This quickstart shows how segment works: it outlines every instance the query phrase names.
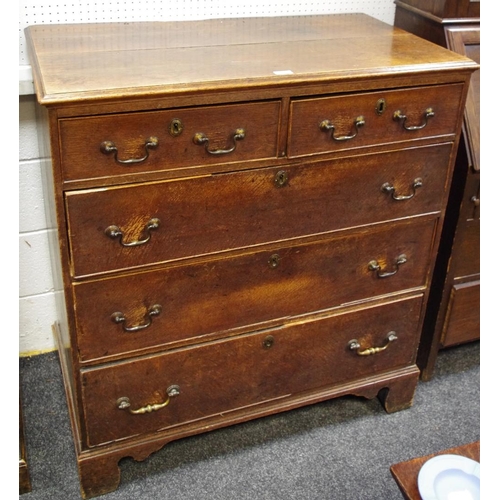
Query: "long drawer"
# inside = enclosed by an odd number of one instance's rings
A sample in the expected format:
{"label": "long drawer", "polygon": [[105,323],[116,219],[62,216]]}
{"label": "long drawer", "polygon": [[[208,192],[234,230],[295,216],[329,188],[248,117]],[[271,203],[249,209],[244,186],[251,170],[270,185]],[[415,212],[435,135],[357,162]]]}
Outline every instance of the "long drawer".
{"label": "long drawer", "polygon": [[291,106],[291,121],[288,148],[288,157],[293,157],[344,150],[438,136],[455,135],[457,128],[457,108],[460,104],[462,85],[454,85],[383,91],[339,96],[293,100]]}
{"label": "long drawer", "polygon": [[338,237],[308,244],[282,247],[236,257],[75,284],[74,290],[78,336],[78,351],[83,362],[156,346],[171,345],[187,339],[200,339],[204,336],[237,328],[255,329],[267,321],[296,316],[403,290],[427,286],[429,260],[435,231],[435,219],[422,219],[381,226],[368,231],[360,231],[347,237]]}
{"label": "long drawer", "polygon": [[320,162],[315,164],[268,168],[180,180],[94,190],[72,191],[66,194],[66,204],[73,276],[80,277],[240,248],[410,216],[439,211],[445,194],[447,160],[451,144],[434,146]]}
{"label": "long drawer", "polygon": [[115,179],[132,173],[171,170],[189,166],[276,157],[280,106],[279,101],[240,104],[108,115],[92,117],[61,119],[59,123],[63,177],[64,181],[110,177]]}
{"label": "long drawer", "polygon": [[[413,363],[418,339],[417,331],[422,299],[418,296],[384,305],[344,314],[209,343],[134,360],[85,370],[81,373],[87,440],[90,447],[136,435],[152,432],[292,395],[406,365]],[[369,347],[386,347],[383,351],[371,355],[358,355]]]}

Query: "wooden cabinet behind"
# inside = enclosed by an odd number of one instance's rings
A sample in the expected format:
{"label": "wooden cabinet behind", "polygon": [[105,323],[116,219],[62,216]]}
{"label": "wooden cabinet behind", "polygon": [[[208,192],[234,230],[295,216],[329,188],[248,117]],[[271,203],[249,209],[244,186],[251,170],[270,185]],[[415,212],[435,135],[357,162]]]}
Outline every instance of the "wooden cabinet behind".
{"label": "wooden cabinet behind", "polygon": [[421,11],[425,17],[434,17],[447,21],[459,18],[463,19],[472,18],[479,18],[480,14],[480,0],[396,0],[396,5],[409,10]]}
{"label": "wooden cabinet behind", "polygon": [[[479,104],[480,74],[479,70],[472,75],[465,111],[461,142],[457,156],[445,223],[435,273],[433,279],[421,344],[418,356],[418,364],[422,371],[422,379],[427,380],[432,377],[439,349],[480,339],[480,130],[480,108]],[[470,58],[480,64],[480,37],[479,0],[445,0],[437,1],[415,0],[396,0],[395,25]]]}
{"label": "wooden cabinet behind", "polygon": [[117,488],[120,479],[119,460],[128,455],[140,461],[172,440],[348,394],[379,399],[388,413],[410,407],[419,377],[416,357],[454,163],[470,74],[478,67],[473,61],[363,15],[345,15],[159,23],[141,23],[32,27],[28,29],[41,117],[45,120],[52,165],[46,171],[47,198],[54,228],[54,268],[65,292],[56,332],[72,421],[83,497],[91,498]]}

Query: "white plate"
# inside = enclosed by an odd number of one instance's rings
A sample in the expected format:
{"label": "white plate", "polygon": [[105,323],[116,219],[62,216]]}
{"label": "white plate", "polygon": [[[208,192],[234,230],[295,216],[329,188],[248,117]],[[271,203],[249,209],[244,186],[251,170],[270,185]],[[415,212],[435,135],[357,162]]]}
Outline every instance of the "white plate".
{"label": "white plate", "polygon": [[463,456],[447,454],[448,455],[438,455],[428,460],[422,467],[418,476],[418,487],[422,500],[479,500],[480,486],[480,464],[473,460]]}

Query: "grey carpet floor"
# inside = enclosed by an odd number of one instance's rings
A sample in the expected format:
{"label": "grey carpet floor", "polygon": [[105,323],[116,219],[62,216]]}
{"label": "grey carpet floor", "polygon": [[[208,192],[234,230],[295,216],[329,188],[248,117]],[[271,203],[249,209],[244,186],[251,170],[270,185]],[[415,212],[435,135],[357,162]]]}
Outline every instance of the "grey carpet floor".
{"label": "grey carpet floor", "polygon": [[[378,401],[351,397],[344,397],[170,443],[141,463],[125,457],[120,463],[121,481],[118,491],[99,497],[108,500],[164,500],[401,500],[402,496],[388,469],[392,464],[480,439],[480,348],[478,342],[440,351],[434,379],[418,384],[413,408],[388,415]],[[25,426],[28,464],[33,491],[23,495],[21,500],[78,500],[80,496],[75,457],[57,353],[20,358],[20,380]]]}

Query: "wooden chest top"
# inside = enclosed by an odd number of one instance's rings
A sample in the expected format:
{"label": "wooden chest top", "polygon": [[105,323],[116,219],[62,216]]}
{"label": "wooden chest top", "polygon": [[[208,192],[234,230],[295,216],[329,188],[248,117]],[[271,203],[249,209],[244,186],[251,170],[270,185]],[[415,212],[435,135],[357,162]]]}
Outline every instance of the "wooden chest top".
{"label": "wooden chest top", "polygon": [[244,89],[249,87],[273,89],[277,86],[335,82],[403,75],[427,74],[436,71],[470,70],[475,64],[468,59],[363,14],[315,16],[223,19],[177,22],[108,23],[63,25],[37,25],[27,28],[26,36],[35,60],[31,60],[37,94],[41,105],[57,105],[71,102],[169,96],[203,91]]}

